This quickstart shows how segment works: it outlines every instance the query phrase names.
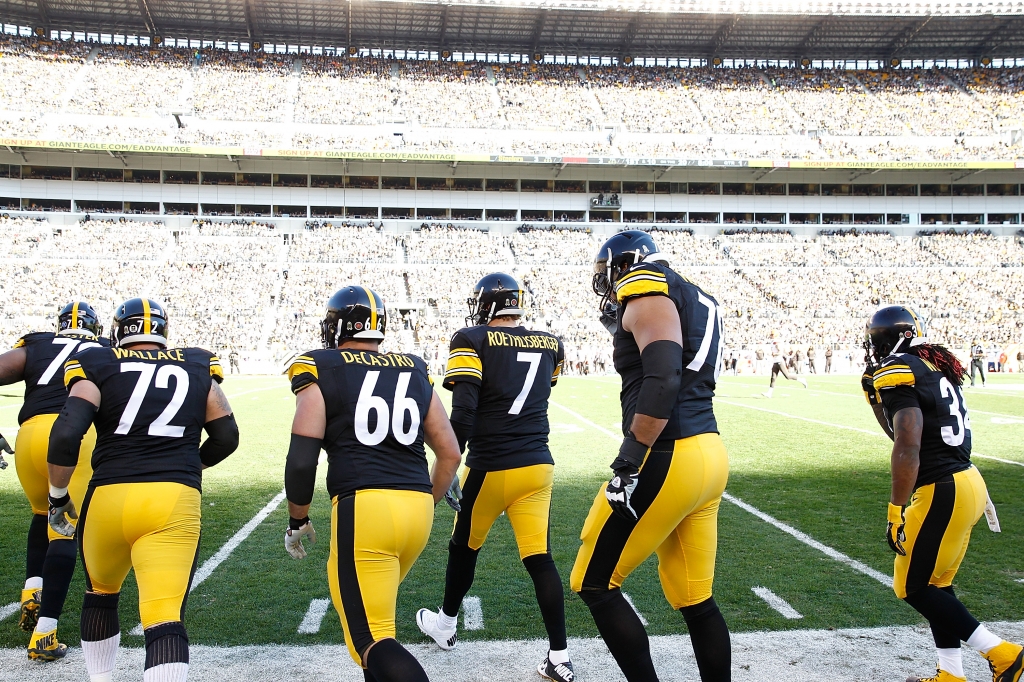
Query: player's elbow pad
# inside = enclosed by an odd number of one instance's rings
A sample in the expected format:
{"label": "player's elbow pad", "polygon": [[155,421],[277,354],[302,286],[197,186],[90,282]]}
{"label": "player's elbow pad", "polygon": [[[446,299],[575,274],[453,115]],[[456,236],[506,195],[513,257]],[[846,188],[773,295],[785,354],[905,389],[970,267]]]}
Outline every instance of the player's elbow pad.
{"label": "player's elbow pad", "polygon": [[50,432],[47,457],[48,463],[60,466],[71,467],[77,466],[82,439],[91,425],[97,408],[92,402],[76,396],[72,396],[67,399],[64,407],[51,428]]}
{"label": "player's elbow pad", "polygon": [[644,376],[635,411],[636,413],[659,419],[668,419],[676,403],[677,396],[681,385],[683,348],[677,343],[669,340],[658,340],[647,345],[641,353],[641,359]]}
{"label": "player's elbow pad", "polygon": [[292,503],[298,505],[308,505],[312,500],[315,484],[317,466],[322,443],[321,439],[303,436],[292,433],[285,469],[285,483],[287,499]]}
{"label": "player's elbow pad", "polygon": [[200,448],[200,458],[203,465],[207,467],[212,467],[224,460],[237,449],[239,442],[239,431],[232,413],[223,417],[208,422],[203,426],[209,436]]}

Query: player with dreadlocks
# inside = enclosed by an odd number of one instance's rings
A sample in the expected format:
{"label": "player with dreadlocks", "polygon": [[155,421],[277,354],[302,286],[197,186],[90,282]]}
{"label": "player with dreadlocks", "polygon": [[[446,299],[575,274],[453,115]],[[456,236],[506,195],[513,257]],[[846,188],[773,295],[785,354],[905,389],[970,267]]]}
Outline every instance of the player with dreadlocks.
{"label": "player with dreadlocks", "polygon": [[971,426],[961,387],[967,370],[947,348],[927,342],[924,325],[915,312],[904,306],[888,306],[877,311],[868,322],[865,344],[869,363],[861,384],[882,428],[894,441],[891,457],[892,485],[888,511],[887,542],[895,554],[893,591],[929,621],[937,651],[937,673],[930,678],[909,677],[907,682],[966,682],[960,651],[961,640],[979,651],[991,667],[994,682],[1019,682],[1024,668],[1024,647],[998,638],[970,614],[956,596],[951,584],[965,555],[973,527],[984,513],[992,530],[998,532],[998,521],[983,478],[971,461]]}

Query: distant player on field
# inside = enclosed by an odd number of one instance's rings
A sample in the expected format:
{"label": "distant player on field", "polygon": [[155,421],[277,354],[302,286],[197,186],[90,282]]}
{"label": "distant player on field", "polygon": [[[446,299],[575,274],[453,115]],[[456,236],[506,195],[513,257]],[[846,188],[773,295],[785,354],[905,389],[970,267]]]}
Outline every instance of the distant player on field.
{"label": "distant player on field", "polygon": [[482,278],[474,288],[467,324],[474,325],[458,331],[452,338],[444,387],[453,391],[451,420],[461,449],[468,443],[469,451],[461,482],[461,503],[453,487],[458,514],[450,543],[443,605],[438,613],[420,608],[416,617],[419,628],[445,650],[455,647],[457,617],[462,601],[473,584],[477,557],[494,521],[506,512],[516,537],[520,557],[532,580],[549,641],[549,653],[537,668],[540,675],[558,682],[573,682],[574,674],[567,649],[563,586],[551,554],[549,518],[553,483],[554,462],[549,449],[548,399],[561,371],[565,353],[561,341],[549,333],[529,330],[520,324],[523,308],[523,292],[518,282],[508,274],[494,273]]}
{"label": "distant player on field", "polygon": [[[295,559],[305,558],[304,537],[311,544],[316,538],[308,513],[314,490],[319,452],[325,448],[328,458],[327,489],[332,501],[332,534],[327,568],[330,591],[352,659],[364,669],[365,682],[426,682],[427,676],[414,656],[396,641],[395,611],[398,588],[426,545],[432,525],[434,507],[451,485],[461,459],[454,433],[421,357],[379,351],[386,327],[386,309],[380,296],[369,288],[351,284],[331,296],[321,328],[324,348],[299,355],[287,369],[297,404],[284,476],[290,516],[284,539],[286,551]],[[433,470],[428,473],[424,442],[437,454]]]}
{"label": "distant player on field", "polygon": [[985,366],[986,352],[980,340],[975,339],[970,351],[971,359],[971,367],[970,371],[971,387],[975,387],[976,370],[980,374],[982,387],[985,387],[986,383]]}
{"label": "distant player on field", "polygon": [[[28,647],[28,657],[33,660],[50,661],[63,658],[68,648],[57,640],[56,631],[76,565],[78,549],[73,539],[56,533],[47,525],[48,493],[47,449],[51,430],[69,395],[63,381],[63,364],[78,351],[94,347],[109,346],[109,340],[98,338],[101,328],[96,313],[87,302],[73,301],[65,305],[58,315],[57,331],[30,333],[19,339],[14,349],[0,356],[0,386],[25,381],[25,397],[18,419],[20,427],[15,445],[17,474],[32,508],[33,516],[29,527],[25,583],[22,591],[20,628],[32,634]],[[96,439],[95,429],[90,428],[82,439],[76,474],[68,487],[75,504],[81,507],[92,472],[90,459]]]}
{"label": "distant player on field", "polygon": [[633,570],[656,552],[664,596],[686,621],[702,681],[719,682],[730,680],[731,650],[729,629],[712,595],[717,545],[718,510],[728,477],[728,457],[720,437],[712,403],[722,352],[723,321],[717,300],[666,266],[649,234],[627,230],[607,240],[595,259],[594,291],[602,297],[602,313],[615,320],[613,364],[620,375],[623,441],[611,466],[615,475],[597,493],[581,534],[582,541],[571,576],[571,587],[586,603],[605,642],[629,682],[657,682],[646,629],[619,589]]}
{"label": "distant player on field", "polygon": [[[895,553],[893,591],[929,621],[937,651],[938,664],[935,677],[909,677],[907,682],[965,682],[960,646],[962,640],[979,651],[990,665],[994,682],[1019,682],[1024,668],[1024,647],[1002,640],[982,626],[956,597],[951,584],[965,556],[973,527],[990,506],[985,480],[971,462],[972,439],[970,420],[961,389],[966,371],[953,354],[944,347],[928,343],[923,323],[911,309],[894,305],[876,311],[866,327],[870,354],[877,366],[867,368],[861,382],[882,429],[894,440],[891,457],[892,487],[888,510],[887,541]],[[991,507],[993,530],[999,528]]]}
{"label": "distant player on field", "polygon": [[771,376],[769,389],[765,392],[761,394],[767,398],[772,397],[777,376],[781,374],[785,379],[798,381],[807,389],[807,383],[805,379],[799,375],[791,376],[786,368],[787,362],[783,355],[778,343],[773,343],[771,349]]}

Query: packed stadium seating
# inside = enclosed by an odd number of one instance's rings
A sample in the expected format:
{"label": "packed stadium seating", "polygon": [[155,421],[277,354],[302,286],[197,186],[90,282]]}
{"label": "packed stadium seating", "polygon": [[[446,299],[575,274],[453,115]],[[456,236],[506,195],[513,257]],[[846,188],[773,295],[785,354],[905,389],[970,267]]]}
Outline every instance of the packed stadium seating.
{"label": "packed stadium seating", "polygon": [[[0,136],[102,142],[358,150],[635,157],[923,160],[1024,158],[1024,145],[1011,132],[1024,127],[1024,68],[851,70],[818,68],[687,68],[425,61],[325,55],[291,55],[45,41],[3,35],[0,44]],[[183,114],[187,123],[180,128],[170,114]],[[405,125],[401,135],[381,126]]]}
{"label": "packed stadium seating", "polygon": [[[0,219],[0,245],[7,256],[0,268],[0,345],[8,346],[27,330],[51,328],[57,308],[75,296],[91,301],[106,321],[119,300],[144,293],[163,300],[170,311],[173,340],[282,363],[293,354],[319,345],[319,323],[327,297],[342,284],[356,282],[375,288],[389,304],[388,346],[423,353],[434,372],[441,370],[451,332],[465,324],[466,301],[477,278],[493,270],[508,271],[521,279],[531,308],[526,322],[562,336],[572,372],[610,371],[610,343],[597,318],[597,297],[591,292],[592,259],[603,238],[581,230],[562,229],[521,231],[505,235],[432,223],[408,233],[387,232],[370,223],[313,223],[297,232],[285,232],[269,223],[235,221],[195,221],[190,229],[171,229],[154,222],[84,222],[68,226],[34,219]],[[879,304],[897,302],[913,305],[928,321],[931,337],[961,350],[976,338],[1001,344],[1019,343],[1024,332],[1024,301],[1019,284],[1024,276],[1024,241],[1019,237],[943,233],[900,240],[886,233],[826,234],[808,239],[784,231],[756,233],[738,229],[709,238],[683,231],[651,233],[676,269],[717,297],[725,320],[728,348],[745,354],[774,340],[789,344],[832,344],[846,357],[858,357],[864,320]]]}

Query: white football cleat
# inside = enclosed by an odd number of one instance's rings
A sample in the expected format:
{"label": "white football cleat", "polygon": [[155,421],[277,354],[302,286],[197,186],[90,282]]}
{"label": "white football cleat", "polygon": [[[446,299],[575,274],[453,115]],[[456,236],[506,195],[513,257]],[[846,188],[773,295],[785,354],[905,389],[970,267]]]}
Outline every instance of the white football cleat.
{"label": "white football cleat", "polygon": [[437,645],[443,650],[451,650],[457,645],[457,636],[455,628],[448,630],[442,628],[438,622],[438,614],[428,609],[420,609],[416,615],[416,621],[421,632],[434,640]]}
{"label": "white football cleat", "polygon": [[806,379],[805,379],[801,376],[797,376],[797,381],[802,384],[805,389],[809,387],[808,386]]}

